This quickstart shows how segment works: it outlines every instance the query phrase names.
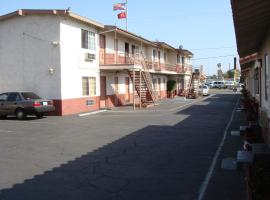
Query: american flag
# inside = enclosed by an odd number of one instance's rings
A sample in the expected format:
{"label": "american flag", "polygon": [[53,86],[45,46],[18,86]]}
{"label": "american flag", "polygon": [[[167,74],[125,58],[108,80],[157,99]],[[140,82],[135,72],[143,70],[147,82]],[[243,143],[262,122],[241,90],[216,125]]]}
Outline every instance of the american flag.
{"label": "american flag", "polygon": [[117,3],[113,5],[113,9],[114,11],[119,10],[125,10],[125,3]]}

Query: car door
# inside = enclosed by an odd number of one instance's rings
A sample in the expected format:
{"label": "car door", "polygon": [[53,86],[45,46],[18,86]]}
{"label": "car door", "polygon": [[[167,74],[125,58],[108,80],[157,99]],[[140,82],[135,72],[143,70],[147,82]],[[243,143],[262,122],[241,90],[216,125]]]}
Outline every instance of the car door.
{"label": "car door", "polygon": [[5,106],[8,96],[8,93],[4,93],[0,94],[0,115],[5,115],[7,112]]}
{"label": "car door", "polygon": [[18,103],[19,105],[21,101],[21,97],[20,97],[19,93],[9,93],[9,94],[6,101],[4,106],[6,111],[6,114],[14,114],[17,107],[19,107]]}

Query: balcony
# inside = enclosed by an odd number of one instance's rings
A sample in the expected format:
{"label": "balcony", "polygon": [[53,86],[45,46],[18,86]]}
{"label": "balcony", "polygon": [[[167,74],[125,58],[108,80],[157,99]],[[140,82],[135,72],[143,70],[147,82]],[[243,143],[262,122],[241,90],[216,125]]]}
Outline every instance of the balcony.
{"label": "balcony", "polygon": [[168,71],[174,72],[178,72],[178,66],[176,64],[172,64],[166,63],[165,66],[165,70]]}
{"label": "balcony", "polygon": [[104,55],[100,55],[100,68],[103,69],[118,69],[116,70],[125,69],[131,69],[135,67],[133,66],[137,66],[135,68],[141,69],[142,62],[143,63],[145,63],[146,67],[152,72],[162,73],[175,74],[191,74],[192,72],[192,66],[187,64],[182,65],[182,64],[161,63],[156,60],[154,62],[144,58],[138,54],[133,55],[131,54],[119,54],[117,55],[113,54],[107,53]]}

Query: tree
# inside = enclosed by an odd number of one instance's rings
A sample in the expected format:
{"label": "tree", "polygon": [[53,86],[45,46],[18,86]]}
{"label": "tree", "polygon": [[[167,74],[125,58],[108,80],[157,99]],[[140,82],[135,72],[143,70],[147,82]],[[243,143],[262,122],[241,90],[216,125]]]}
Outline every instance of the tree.
{"label": "tree", "polygon": [[229,79],[233,79],[234,77],[234,70],[232,69],[233,70],[228,70],[225,74],[225,78]]}
{"label": "tree", "polygon": [[[233,79],[234,77],[234,69],[230,69],[232,70],[228,70],[225,74],[225,78],[229,79]],[[236,70],[236,77],[238,77],[240,73],[240,71],[238,70]]]}

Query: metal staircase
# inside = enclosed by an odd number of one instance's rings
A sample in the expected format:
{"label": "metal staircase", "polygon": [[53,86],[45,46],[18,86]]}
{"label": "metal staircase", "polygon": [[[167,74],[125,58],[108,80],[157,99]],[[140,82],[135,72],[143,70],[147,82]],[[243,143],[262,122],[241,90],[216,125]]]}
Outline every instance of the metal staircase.
{"label": "metal staircase", "polygon": [[156,92],[154,91],[152,79],[150,74],[148,65],[146,63],[145,59],[142,54],[143,53],[140,53],[133,58],[134,64],[138,65],[142,67],[142,70],[140,71],[137,70],[133,72],[134,71],[129,71],[129,75],[135,87],[135,89],[140,99],[143,106],[147,106],[150,104],[155,104],[158,98]]}
{"label": "metal staircase", "polygon": [[199,82],[200,72],[196,70],[194,71],[196,72],[193,72],[191,77],[188,89],[187,96],[185,97],[190,98],[197,98],[198,94]]}

